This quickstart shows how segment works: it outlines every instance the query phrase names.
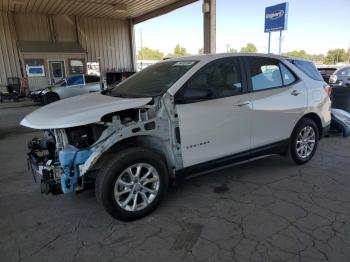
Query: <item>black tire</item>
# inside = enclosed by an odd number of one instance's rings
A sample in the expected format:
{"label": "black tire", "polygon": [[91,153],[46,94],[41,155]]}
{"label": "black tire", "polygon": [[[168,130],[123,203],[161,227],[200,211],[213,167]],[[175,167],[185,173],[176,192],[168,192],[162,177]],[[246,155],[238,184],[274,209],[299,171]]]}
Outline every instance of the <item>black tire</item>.
{"label": "black tire", "polygon": [[[97,173],[95,188],[95,193],[98,200],[104,207],[111,216],[117,219],[125,221],[129,221],[141,218],[149,214],[159,205],[167,190],[168,186],[168,173],[166,165],[161,155],[145,148],[135,147],[119,150],[114,154],[109,156]],[[155,168],[159,177],[159,187],[158,192],[152,201],[144,208],[138,211],[130,211],[126,210],[119,205],[114,194],[114,189],[119,177],[122,176],[124,170],[133,165],[138,163],[143,163],[148,164]]]}
{"label": "black tire", "polygon": [[[319,130],[317,125],[312,119],[306,118],[302,118],[298,123],[294,129],[291,138],[290,137],[289,154],[290,158],[297,164],[301,165],[306,163],[311,160],[315,153],[318,145],[319,137]],[[315,135],[314,144],[312,150],[307,154],[306,152],[304,157],[301,156],[302,153],[298,153],[297,147],[297,143],[299,146],[298,138],[301,133],[306,128],[311,128],[313,131]]]}
{"label": "black tire", "polygon": [[46,105],[54,102],[60,100],[59,96],[55,93],[53,92],[50,92],[46,93],[43,97],[43,101],[44,105]]}

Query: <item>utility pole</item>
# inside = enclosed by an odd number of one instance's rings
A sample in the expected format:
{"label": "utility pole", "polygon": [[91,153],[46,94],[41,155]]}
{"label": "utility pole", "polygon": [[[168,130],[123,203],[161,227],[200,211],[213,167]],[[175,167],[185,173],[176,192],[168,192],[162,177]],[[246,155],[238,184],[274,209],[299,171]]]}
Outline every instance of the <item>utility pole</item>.
{"label": "utility pole", "polygon": [[226,45],[227,53],[229,53],[230,48],[230,44],[226,44],[225,47]]}
{"label": "utility pole", "polygon": [[141,49],[141,56],[142,60],[144,60],[143,47],[142,31],[140,28],[140,35]]}

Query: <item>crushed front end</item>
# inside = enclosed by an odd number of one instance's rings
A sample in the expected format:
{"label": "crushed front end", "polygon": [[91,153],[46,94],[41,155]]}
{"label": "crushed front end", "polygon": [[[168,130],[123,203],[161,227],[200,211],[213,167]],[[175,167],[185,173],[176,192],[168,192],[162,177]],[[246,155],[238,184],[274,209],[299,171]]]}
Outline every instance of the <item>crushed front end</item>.
{"label": "crushed front end", "polygon": [[42,193],[50,193],[57,194],[83,190],[86,182],[86,177],[80,176],[80,166],[85,163],[87,159],[91,156],[94,151],[90,147],[98,138],[106,127],[102,125],[92,124],[91,125],[62,129],[45,130],[42,137],[32,139],[28,144],[28,165],[33,175],[35,181],[40,180]]}
{"label": "crushed front end", "polygon": [[[44,130],[42,138],[35,138],[29,143],[28,164],[33,173],[35,178],[41,182],[41,189],[43,193],[67,193],[84,190],[93,186],[99,169],[111,155],[117,152],[121,147],[133,145],[149,148],[158,152],[164,156],[170,173],[174,176],[174,170],[179,169],[183,166],[178,128],[179,124],[177,116],[173,109],[170,95],[162,98],[148,99],[118,99],[122,102],[134,103],[139,102],[143,104],[133,108],[125,104],[124,109],[110,112],[104,112],[98,108],[104,104],[93,107],[89,115],[85,112],[92,106],[81,109],[74,115],[61,116],[57,120],[47,117],[44,111],[46,107],[42,108],[43,113],[38,113],[22,120],[23,125],[30,127],[39,127]],[[71,118],[72,123],[70,127],[47,129],[42,128],[49,126],[40,116],[46,117],[47,121],[54,122],[50,126],[68,126],[63,120]],[[90,124],[78,125],[78,121],[82,122],[83,117],[89,117]],[[62,107],[62,103],[54,103],[49,107]],[[108,97],[101,96],[100,99],[108,99]],[[90,120],[95,119],[92,124]]]}

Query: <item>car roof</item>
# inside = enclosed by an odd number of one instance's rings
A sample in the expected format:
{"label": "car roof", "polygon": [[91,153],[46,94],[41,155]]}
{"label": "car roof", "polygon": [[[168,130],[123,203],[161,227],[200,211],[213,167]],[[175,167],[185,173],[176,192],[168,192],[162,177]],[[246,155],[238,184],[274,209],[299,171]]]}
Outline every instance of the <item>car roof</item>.
{"label": "car roof", "polygon": [[276,58],[274,59],[284,60],[289,59],[307,61],[312,61],[303,58],[297,57],[288,56],[271,54],[255,53],[220,53],[216,54],[205,54],[197,55],[187,56],[172,58],[167,58],[163,60],[166,61],[188,61],[192,60],[197,61],[211,61],[219,58],[234,57],[238,57],[242,56],[247,57],[251,56],[255,57]]}

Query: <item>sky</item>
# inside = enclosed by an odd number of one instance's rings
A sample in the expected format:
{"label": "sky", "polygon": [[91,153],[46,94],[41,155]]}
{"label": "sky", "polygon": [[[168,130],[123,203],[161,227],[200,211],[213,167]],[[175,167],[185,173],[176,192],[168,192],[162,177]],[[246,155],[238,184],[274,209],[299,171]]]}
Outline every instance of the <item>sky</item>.
{"label": "sky", "polygon": [[[304,50],[308,53],[315,54],[325,54],[329,49],[340,48],[347,49],[350,45],[350,0],[289,0],[288,26],[287,30],[283,31],[282,53],[295,50]],[[137,50],[141,48],[141,34],[143,46],[159,50],[166,54],[172,52],[176,44],[185,47],[189,53],[196,54],[203,45],[203,29],[202,0],[164,15],[135,25],[135,38]],[[268,34],[264,32],[264,17],[265,7],[285,2],[280,0],[217,0],[217,53],[226,52],[227,45],[238,50],[250,42],[254,44],[260,53],[266,53],[268,44]],[[271,53],[278,53],[278,46],[279,32],[274,32],[271,36]]]}

